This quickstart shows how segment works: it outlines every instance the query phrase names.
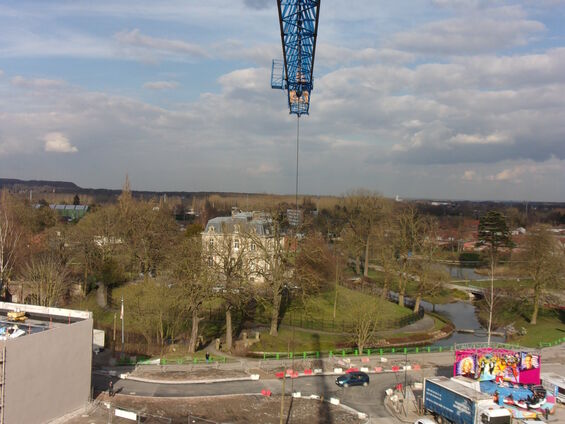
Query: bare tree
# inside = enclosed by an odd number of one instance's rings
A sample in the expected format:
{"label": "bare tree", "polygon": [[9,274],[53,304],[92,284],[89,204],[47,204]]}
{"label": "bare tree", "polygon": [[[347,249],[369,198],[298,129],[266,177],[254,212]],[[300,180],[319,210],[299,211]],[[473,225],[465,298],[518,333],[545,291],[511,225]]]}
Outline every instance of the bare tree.
{"label": "bare tree", "polygon": [[37,257],[32,258],[30,262],[24,270],[24,277],[27,281],[29,285],[31,296],[31,300],[38,305],[51,307],[56,306],[62,301],[68,290],[68,270],[60,261],[57,257],[49,253],[45,253]]}
{"label": "bare tree", "polygon": [[154,279],[146,279],[131,286],[129,290],[125,292],[124,300],[125,310],[124,315],[129,328],[142,334],[149,347],[155,339],[160,347],[161,355],[164,352],[167,340],[173,340],[186,321],[187,316],[182,306],[181,289],[162,277]]}
{"label": "bare tree", "polygon": [[364,252],[364,266],[363,275],[367,278],[369,268],[371,239],[374,234],[375,228],[381,221],[386,214],[388,203],[385,199],[376,193],[364,190],[357,190],[345,197],[345,203],[344,207],[348,218],[347,224],[344,235],[347,240],[349,240],[354,251],[358,254],[362,249]]}
{"label": "bare tree", "polygon": [[488,330],[488,343],[490,344],[492,330],[493,314],[495,308],[496,298],[494,287],[494,277],[500,248],[510,246],[511,242],[510,232],[506,223],[505,216],[500,212],[492,210],[480,218],[478,229],[478,245],[487,246],[490,263],[490,271],[491,283],[489,292],[485,299],[489,309]]}
{"label": "bare tree", "polygon": [[421,231],[422,222],[416,210],[412,207],[407,207],[396,213],[392,228],[394,233],[393,239],[396,259],[394,265],[398,278],[398,290],[399,296],[398,301],[399,305],[404,306],[404,299],[408,281],[411,277],[410,273],[413,262],[410,259],[418,247],[419,235]]}
{"label": "bare tree", "polygon": [[381,315],[376,307],[374,302],[370,300],[366,300],[360,304],[351,305],[351,307],[353,322],[352,335],[351,333],[352,340],[358,348],[360,353],[362,353],[364,349],[372,340],[381,320]]}
{"label": "bare tree", "polygon": [[21,233],[11,215],[10,206],[11,199],[6,190],[2,190],[0,201],[0,297],[3,297],[12,270],[14,265],[16,251],[21,235]]}
{"label": "bare tree", "polygon": [[534,285],[533,289],[533,310],[530,321],[532,325],[536,325],[540,302],[544,292],[548,286],[563,287],[563,272],[565,267],[563,250],[554,235],[550,232],[550,228],[545,225],[537,225],[529,230],[526,236],[524,246],[524,250],[520,257],[520,270],[532,279]]}
{"label": "bare tree", "polygon": [[252,263],[250,269],[251,273],[260,276],[266,289],[267,296],[270,298],[270,307],[272,308],[270,328],[270,335],[278,336],[278,324],[280,316],[280,310],[284,292],[293,278],[292,267],[292,252],[290,248],[290,243],[285,241],[284,237],[281,232],[280,223],[274,219],[272,227],[272,236],[266,237],[261,237],[253,232],[249,233],[250,244],[249,259]]}
{"label": "bare tree", "polygon": [[417,249],[414,253],[413,258],[414,263],[410,270],[415,275],[417,283],[417,291],[414,312],[418,312],[423,295],[432,295],[440,289],[444,281],[447,281],[447,275],[435,266],[435,256],[439,248],[437,243],[438,229],[437,220],[431,217],[417,217],[417,228],[418,232],[416,233],[417,241],[416,243]]}
{"label": "bare tree", "polygon": [[383,277],[383,287],[381,293],[381,298],[385,299],[388,295],[391,285],[391,281],[395,273],[396,260],[397,260],[394,240],[395,234],[393,224],[393,218],[391,214],[388,214],[382,222],[376,229],[374,233],[375,237],[375,249],[378,262],[382,269]]}
{"label": "bare tree", "polygon": [[222,224],[222,236],[216,238],[213,242],[204,248],[211,277],[217,280],[216,292],[224,300],[226,323],[226,348],[231,351],[233,344],[233,333],[232,312],[243,309],[251,294],[251,288],[249,283],[251,271],[249,261],[247,257],[251,242],[244,231],[236,232],[226,224]]}
{"label": "bare tree", "polygon": [[199,316],[203,302],[211,296],[212,292],[212,280],[209,272],[210,270],[205,263],[206,258],[203,255],[202,242],[199,234],[191,234],[186,236],[172,247],[169,259],[169,267],[174,284],[178,287],[180,296],[180,306],[185,314],[191,317],[191,332],[188,351],[192,353],[196,351],[199,332],[199,323],[203,319]]}
{"label": "bare tree", "polygon": [[297,250],[295,262],[295,276],[294,281],[297,285],[296,290],[298,290],[303,304],[305,304],[308,297],[319,292],[325,286],[335,279],[334,272],[335,266],[332,252],[323,238],[317,234],[308,234],[301,242]]}

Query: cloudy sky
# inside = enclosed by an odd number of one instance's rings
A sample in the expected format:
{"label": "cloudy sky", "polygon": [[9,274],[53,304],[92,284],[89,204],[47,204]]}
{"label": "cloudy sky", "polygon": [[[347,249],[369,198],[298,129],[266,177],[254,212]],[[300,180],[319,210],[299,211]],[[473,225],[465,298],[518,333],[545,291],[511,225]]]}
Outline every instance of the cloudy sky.
{"label": "cloudy sky", "polygon": [[[84,187],[120,188],[127,172],[134,189],[295,193],[296,116],[289,116],[284,92],[270,88],[271,60],[282,56],[276,0],[137,0],[85,1],[74,0],[0,1],[0,178],[67,180]],[[337,195],[359,187],[408,198],[521,200],[565,201],[565,0],[356,0],[350,1],[322,0],[310,114],[300,119],[300,193]]]}

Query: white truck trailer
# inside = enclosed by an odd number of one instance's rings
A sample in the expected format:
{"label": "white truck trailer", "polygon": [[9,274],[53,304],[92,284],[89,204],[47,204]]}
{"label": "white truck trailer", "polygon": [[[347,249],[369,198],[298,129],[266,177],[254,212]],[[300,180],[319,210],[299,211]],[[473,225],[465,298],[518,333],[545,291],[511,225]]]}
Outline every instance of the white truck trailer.
{"label": "white truck trailer", "polygon": [[512,420],[512,416],[509,410],[495,403],[490,395],[485,394],[472,388],[462,384],[457,381],[457,377],[451,379],[444,377],[433,377],[424,379],[424,407],[427,413],[431,413],[438,423],[471,424],[511,424]]}

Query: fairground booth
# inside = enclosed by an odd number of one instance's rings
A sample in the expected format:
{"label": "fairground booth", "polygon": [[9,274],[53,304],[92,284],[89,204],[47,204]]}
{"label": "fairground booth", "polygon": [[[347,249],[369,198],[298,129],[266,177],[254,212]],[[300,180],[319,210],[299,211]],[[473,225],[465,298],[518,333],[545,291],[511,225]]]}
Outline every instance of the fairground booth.
{"label": "fairground booth", "polygon": [[485,344],[460,344],[455,346],[454,376],[462,376],[469,379],[469,385],[484,393],[492,395],[494,401],[510,410],[515,418],[525,419],[546,417],[554,411],[556,400],[553,394],[549,394],[540,384],[541,360],[541,353],[535,350],[502,344],[491,345]]}

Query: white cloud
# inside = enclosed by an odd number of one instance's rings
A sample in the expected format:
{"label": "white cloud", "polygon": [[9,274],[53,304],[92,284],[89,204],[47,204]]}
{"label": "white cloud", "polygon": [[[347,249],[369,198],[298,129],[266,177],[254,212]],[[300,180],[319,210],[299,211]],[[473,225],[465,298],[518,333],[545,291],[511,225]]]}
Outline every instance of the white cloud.
{"label": "white cloud", "polygon": [[201,46],[181,40],[160,38],[143,35],[139,29],[135,29],[130,31],[122,31],[115,34],[115,39],[126,48],[131,47],[147,54],[153,54],[171,56],[188,59],[193,58],[204,58],[208,57],[206,50]]}
{"label": "white cloud", "polygon": [[477,175],[476,171],[472,170],[465,170],[463,176],[460,178],[465,181],[473,181],[480,180],[479,176]]}
{"label": "white cloud", "polygon": [[524,182],[523,178],[526,177],[531,181],[535,181],[541,177],[550,175],[556,173],[563,173],[565,170],[565,162],[552,157],[552,158],[546,161],[537,163],[529,161],[511,165],[512,166],[492,175],[487,176],[488,181],[508,182],[516,184],[520,184]]}
{"label": "white cloud", "polygon": [[[135,9],[122,0],[93,2],[87,6],[55,1],[15,7],[0,6],[0,25],[3,29],[0,56],[14,59],[9,78],[0,78],[0,167],[5,174],[35,173],[40,178],[54,177],[62,169],[80,185],[119,188],[127,170],[139,188],[293,192],[296,117],[288,114],[285,92],[269,89],[271,59],[281,54],[276,7],[262,0],[235,1],[221,0],[211,3],[137,1]],[[565,198],[565,143],[565,48],[557,17],[536,9],[534,0],[440,0],[406,4],[360,0],[346,9],[336,0],[328,0],[322,6],[310,116],[301,118],[301,191],[312,193],[339,193],[356,186],[370,186],[387,194],[417,197],[427,196],[487,198]],[[46,133],[52,134],[49,150],[77,152],[73,155],[47,155]],[[145,90],[172,90],[168,96],[149,95]],[[60,57],[73,57],[72,66],[60,61]],[[153,67],[130,59],[161,63]],[[74,85],[64,85],[61,75]],[[492,7],[516,3],[514,7]]]}
{"label": "white cloud", "polygon": [[33,89],[55,89],[63,87],[66,83],[62,80],[42,79],[27,79],[21,76],[16,76],[11,79],[12,85],[19,87]]}
{"label": "white cloud", "polygon": [[165,90],[177,88],[179,86],[178,82],[174,81],[154,81],[150,82],[147,82],[143,84],[143,88],[153,90]]}
{"label": "white cloud", "polygon": [[450,139],[448,143],[459,144],[481,145],[484,144],[509,144],[512,140],[507,136],[503,134],[499,133],[495,133],[484,136],[479,134],[458,134]]}
{"label": "white cloud", "polygon": [[74,153],[79,151],[75,146],[72,146],[68,138],[63,134],[59,132],[52,132],[47,134],[46,134],[44,138],[45,142],[45,148],[44,146],[46,152],[69,153]]}
{"label": "white cloud", "polygon": [[543,23],[525,18],[519,8],[502,8],[483,10],[465,17],[448,19],[429,23],[414,30],[396,33],[392,38],[390,45],[397,49],[429,55],[463,55],[497,51],[505,48],[524,45],[534,36],[542,32],[546,29]]}
{"label": "white cloud", "polygon": [[247,174],[254,176],[258,176],[268,174],[275,174],[280,172],[280,168],[277,166],[270,164],[264,163],[262,163],[255,167],[251,167],[246,169]]}

